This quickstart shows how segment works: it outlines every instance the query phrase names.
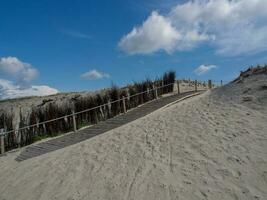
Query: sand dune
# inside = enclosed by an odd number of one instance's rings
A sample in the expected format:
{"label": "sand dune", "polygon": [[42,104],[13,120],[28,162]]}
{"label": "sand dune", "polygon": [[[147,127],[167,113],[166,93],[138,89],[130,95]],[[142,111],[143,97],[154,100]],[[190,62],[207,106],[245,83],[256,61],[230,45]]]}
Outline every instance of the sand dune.
{"label": "sand dune", "polygon": [[8,155],[0,158],[0,199],[14,200],[49,199],[152,199],[197,199],[243,199],[267,199],[267,89],[267,75],[258,75],[246,78],[243,83],[234,83],[214,90],[159,110],[147,116],[94,138],[58,151],[19,163],[13,160],[19,152],[8,153]]}

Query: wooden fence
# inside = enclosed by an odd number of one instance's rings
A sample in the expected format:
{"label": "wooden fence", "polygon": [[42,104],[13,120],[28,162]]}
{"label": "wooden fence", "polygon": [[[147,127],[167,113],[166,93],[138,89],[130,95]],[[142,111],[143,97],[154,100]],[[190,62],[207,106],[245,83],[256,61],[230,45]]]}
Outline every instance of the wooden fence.
{"label": "wooden fence", "polygon": [[[116,113],[116,115],[125,113],[129,110],[141,104],[140,103],[135,103],[137,98],[142,94],[142,98],[141,105],[142,104],[148,101],[155,100],[159,98],[159,94],[164,94],[163,90],[168,91],[164,93],[169,93],[173,92],[174,85],[177,84],[177,93],[181,93],[180,82],[176,81],[172,83],[158,87],[153,86],[152,89],[147,89],[144,91],[131,95],[125,96],[125,95],[120,98],[116,100],[87,109],[76,112],[72,109],[72,113],[67,115],[45,121],[21,127],[17,129],[9,130],[0,129],[0,146],[1,153],[5,153],[5,144],[9,138],[10,134],[16,134],[20,133],[20,135],[26,135],[30,133],[36,134],[40,131],[47,131],[49,128],[49,126],[65,126],[66,130],[69,131],[72,129],[76,132],[79,128],[78,129],[77,119],[80,123],[83,119],[92,120],[91,115],[98,116],[102,115],[102,120],[108,119],[103,116],[103,109],[107,108],[107,107],[111,108],[113,104],[121,105],[121,109]],[[193,83],[194,92],[197,92],[199,83],[196,79]],[[211,79],[208,82],[208,88],[205,83],[206,89],[211,89],[213,86]],[[110,117],[114,117],[114,115],[110,115]],[[97,123],[97,119],[94,123]],[[18,145],[19,148],[22,145]]]}

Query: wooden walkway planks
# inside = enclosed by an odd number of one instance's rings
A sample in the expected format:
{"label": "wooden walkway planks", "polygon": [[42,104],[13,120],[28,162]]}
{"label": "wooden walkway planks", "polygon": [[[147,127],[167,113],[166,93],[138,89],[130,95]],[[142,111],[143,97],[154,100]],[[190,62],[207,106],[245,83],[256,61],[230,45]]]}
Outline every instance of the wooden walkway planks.
{"label": "wooden walkway planks", "polygon": [[16,159],[16,161],[23,161],[35,157],[69,146],[75,144],[103,133],[128,123],[144,116],[166,105],[186,96],[196,92],[187,92],[182,94],[177,94],[161,98],[152,101],[131,110],[124,114],[119,115],[113,118],[109,119],[105,121],[102,121],[95,125],[66,135],[43,142],[37,144],[33,144],[25,148],[21,153]]}

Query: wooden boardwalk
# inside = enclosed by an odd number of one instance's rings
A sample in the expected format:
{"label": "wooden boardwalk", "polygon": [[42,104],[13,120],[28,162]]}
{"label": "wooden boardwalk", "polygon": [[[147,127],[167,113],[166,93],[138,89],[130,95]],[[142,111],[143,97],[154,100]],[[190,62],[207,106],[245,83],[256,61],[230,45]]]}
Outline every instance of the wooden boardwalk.
{"label": "wooden boardwalk", "polygon": [[121,126],[144,116],[166,105],[186,96],[196,92],[187,92],[182,94],[176,94],[169,96],[160,98],[147,103],[131,110],[124,114],[119,115],[113,118],[100,122],[97,124],[79,131],[75,132],[56,138],[43,142],[37,144],[33,144],[25,148],[16,159],[16,161],[21,161],[25,160],[45,154],[80,142],[106,132],[113,129]]}

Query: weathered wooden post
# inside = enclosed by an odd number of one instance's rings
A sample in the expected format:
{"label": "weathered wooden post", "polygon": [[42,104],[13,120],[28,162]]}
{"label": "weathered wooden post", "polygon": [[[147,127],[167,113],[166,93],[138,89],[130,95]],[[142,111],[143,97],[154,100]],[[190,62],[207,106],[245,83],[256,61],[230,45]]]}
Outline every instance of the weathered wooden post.
{"label": "weathered wooden post", "polygon": [[[20,130],[15,130],[14,133],[15,131],[16,141],[17,139],[18,148],[21,148],[21,137],[22,133],[21,132],[22,130],[18,131]],[[19,128],[19,127],[18,126],[18,128]],[[23,130],[23,131],[24,131],[25,130]]]}
{"label": "weathered wooden post", "polygon": [[157,87],[155,87],[154,83],[153,85],[153,89],[155,92],[155,98],[158,99],[158,91]]}
{"label": "weathered wooden post", "polygon": [[124,95],[122,99],[123,101],[123,112],[126,113],[126,108],[125,97]]}
{"label": "weathered wooden post", "polygon": [[210,80],[208,80],[208,89],[212,89],[212,81]]}
{"label": "weathered wooden post", "polygon": [[194,83],[195,87],[195,92],[197,92],[197,80],[195,80],[195,85]]}
{"label": "weathered wooden post", "polygon": [[73,109],[72,114],[73,122],[74,132],[78,131],[77,130],[76,119],[76,117]]}
{"label": "weathered wooden post", "polygon": [[42,126],[43,126],[44,133],[47,133],[46,128],[46,126],[43,122]]}
{"label": "weathered wooden post", "polygon": [[180,94],[180,91],[179,80],[177,80],[177,93]]}
{"label": "weathered wooden post", "polygon": [[1,150],[1,154],[5,153],[5,147],[4,144],[5,146],[4,141],[4,135],[5,137],[4,133],[4,129],[0,129],[0,140]]}
{"label": "weathered wooden post", "polygon": [[146,92],[147,98],[149,102],[149,91],[148,87]]}

